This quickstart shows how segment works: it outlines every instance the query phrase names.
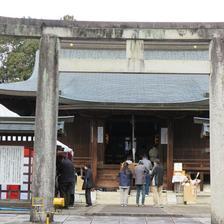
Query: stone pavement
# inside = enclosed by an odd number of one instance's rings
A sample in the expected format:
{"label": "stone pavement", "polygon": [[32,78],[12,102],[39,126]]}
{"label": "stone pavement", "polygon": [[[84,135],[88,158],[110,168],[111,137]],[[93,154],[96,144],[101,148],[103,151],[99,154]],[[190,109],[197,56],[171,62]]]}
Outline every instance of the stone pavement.
{"label": "stone pavement", "polygon": [[[143,223],[148,224],[148,223],[153,224],[161,224],[165,223],[170,224],[210,224],[210,210],[209,206],[188,205],[174,206],[166,206],[163,208],[156,208],[152,206],[139,207],[131,206],[125,207],[121,207],[117,205],[95,205],[95,206],[87,208],[83,206],[77,206],[73,209],[65,210],[60,210],[56,212],[54,220],[55,220],[55,223],[72,224],[72,223],[77,224],[137,224]],[[1,212],[0,215],[0,223],[16,224],[25,223],[29,224],[29,214],[18,214],[18,212],[8,214]]]}
{"label": "stone pavement", "polygon": [[[210,218],[208,217],[199,217],[201,218],[191,217],[152,217],[120,216],[88,216],[68,215],[55,215],[55,219],[54,217],[55,222],[53,223],[74,224],[209,224],[210,222]],[[0,214],[0,223],[4,224],[29,224],[29,215],[15,214]]]}
{"label": "stone pavement", "polygon": [[74,215],[95,216],[93,215],[102,216],[121,216],[125,215],[132,216],[183,216],[196,216],[200,217],[209,216],[210,214],[210,206],[208,205],[198,205],[194,204],[196,205],[166,205],[162,208],[157,208],[153,206],[135,207],[137,206],[131,205],[126,207],[122,207],[118,205],[95,205],[91,207],[85,207],[82,205],[74,207],[74,209],[64,210],[59,210],[58,212],[64,215]]}

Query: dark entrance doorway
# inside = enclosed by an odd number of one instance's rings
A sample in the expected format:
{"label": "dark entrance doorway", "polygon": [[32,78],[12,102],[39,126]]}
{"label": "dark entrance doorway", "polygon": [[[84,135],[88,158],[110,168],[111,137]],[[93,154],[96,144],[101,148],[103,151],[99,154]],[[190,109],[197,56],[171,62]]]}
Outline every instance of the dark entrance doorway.
{"label": "dark entrance doorway", "polygon": [[105,154],[105,164],[119,164],[125,160],[129,156],[133,157],[133,152],[132,148],[135,147],[135,159],[136,163],[145,153],[148,156],[149,149],[153,146],[159,137],[160,126],[158,122],[154,121],[148,117],[139,116],[135,116],[134,123],[134,142],[133,139],[133,123],[132,116],[113,116],[106,121],[105,131],[106,135]]}

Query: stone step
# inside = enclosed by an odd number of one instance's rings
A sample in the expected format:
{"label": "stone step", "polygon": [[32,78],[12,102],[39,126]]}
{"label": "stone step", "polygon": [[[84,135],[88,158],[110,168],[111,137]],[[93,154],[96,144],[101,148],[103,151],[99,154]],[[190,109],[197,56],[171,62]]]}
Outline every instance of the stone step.
{"label": "stone step", "polygon": [[[117,191],[112,192],[96,191],[92,192],[93,200],[94,203],[99,204],[120,204],[120,194],[119,190]],[[171,191],[164,191],[162,194],[163,204],[184,204],[183,199],[183,194],[179,193],[177,194]],[[197,197],[196,204],[210,204],[210,194],[200,192]],[[132,190],[130,195],[128,199],[128,203],[131,205],[135,205],[136,203],[136,191]],[[85,203],[85,198],[84,191],[82,192],[76,192],[76,202],[81,203]],[[148,197],[145,198],[145,204],[148,205],[153,205],[153,196],[151,192]]]}

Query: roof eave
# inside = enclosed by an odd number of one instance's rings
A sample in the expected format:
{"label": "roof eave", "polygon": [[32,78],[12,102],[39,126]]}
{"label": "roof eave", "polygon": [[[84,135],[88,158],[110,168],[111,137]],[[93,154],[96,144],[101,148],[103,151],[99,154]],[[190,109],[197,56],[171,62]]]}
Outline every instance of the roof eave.
{"label": "roof eave", "polygon": [[60,105],[59,108],[61,110],[69,110],[82,109],[89,110],[87,109],[108,110],[148,110],[146,111],[155,110],[162,111],[167,110],[174,111],[178,110],[179,111],[209,111],[209,107],[208,100],[203,101],[190,103],[186,103],[166,104],[128,104],[108,103],[91,103],[89,102],[75,103],[67,105]]}

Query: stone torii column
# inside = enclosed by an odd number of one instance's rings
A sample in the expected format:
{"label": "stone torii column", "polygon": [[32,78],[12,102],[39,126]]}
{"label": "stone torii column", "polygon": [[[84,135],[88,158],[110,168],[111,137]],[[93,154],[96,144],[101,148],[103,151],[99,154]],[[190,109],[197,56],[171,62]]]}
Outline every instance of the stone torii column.
{"label": "stone torii column", "polygon": [[[34,154],[32,188],[32,197],[39,197],[43,198],[43,213],[39,215],[32,208],[30,215],[31,221],[40,222],[46,221],[46,212],[53,212],[53,201],[55,189],[56,152],[57,129],[58,107],[59,89],[58,84],[59,80],[58,67],[59,41],[58,37],[44,34],[41,38],[40,43],[40,55],[38,77],[38,84],[36,100],[36,109],[35,132]],[[53,213],[49,219],[53,220]]]}
{"label": "stone torii column", "polygon": [[222,37],[216,37],[211,41],[210,48],[211,71],[210,78],[210,159],[211,181],[211,224],[224,224],[224,36]]}

